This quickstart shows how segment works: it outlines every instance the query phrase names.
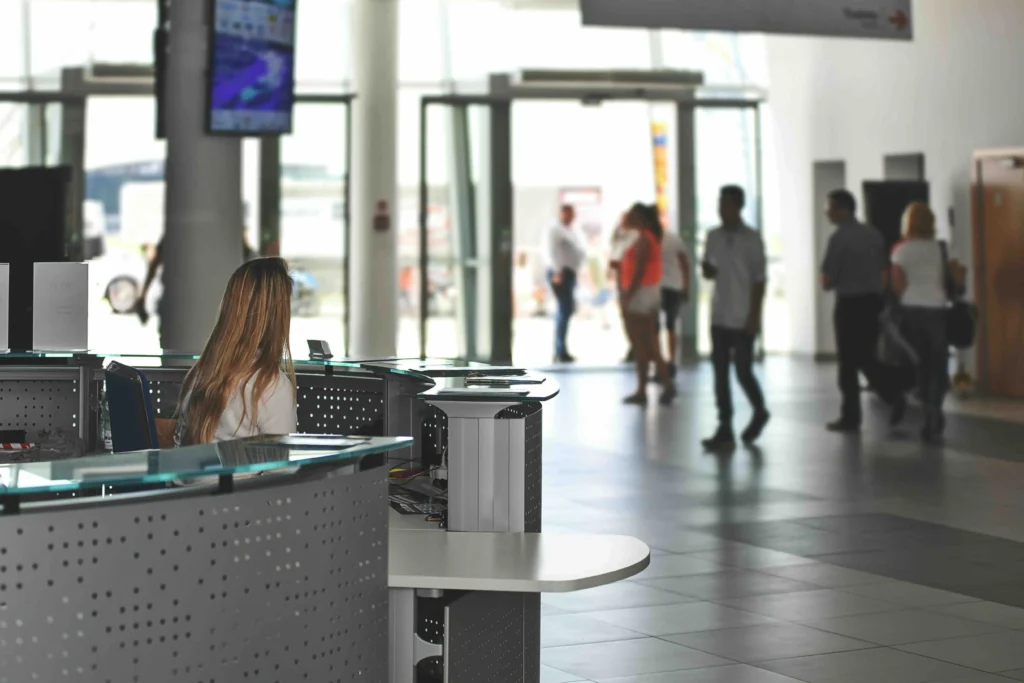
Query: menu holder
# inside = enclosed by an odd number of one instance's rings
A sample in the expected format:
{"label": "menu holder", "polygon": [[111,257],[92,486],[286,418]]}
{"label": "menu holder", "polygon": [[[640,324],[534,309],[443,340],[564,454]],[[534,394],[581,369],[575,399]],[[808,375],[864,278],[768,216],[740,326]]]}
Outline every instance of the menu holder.
{"label": "menu holder", "polygon": [[33,318],[33,345],[36,350],[84,350],[88,348],[88,322],[89,286],[88,265],[83,263],[35,263],[34,268]]}
{"label": "menu holder", "polygon": [[8,351],[10,347],[9,340],[10,289],[10,265],[5,263],[0,265],[0,351]]}

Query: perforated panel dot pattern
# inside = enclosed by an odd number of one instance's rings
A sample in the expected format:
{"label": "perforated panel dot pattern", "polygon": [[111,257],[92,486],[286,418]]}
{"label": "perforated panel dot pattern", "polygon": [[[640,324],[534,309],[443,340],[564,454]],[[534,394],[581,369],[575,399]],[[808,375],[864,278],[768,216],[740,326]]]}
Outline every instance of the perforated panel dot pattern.
{"label": "perforated panel dot pattern", "polygon": [[516,419],[524,421],[525,437],[525,527],[525,531],[537,533],[542,531],[542,476],[543,466],[542,455],[543,433],[542,403],[515,405],[498,414],[497,419]]}
{"label": "perforated panel dot pattern", "polygon": [[[525,625],[526,603],[540,596],[517,593],[476,592],[465,594],[448,606],[448,645],[445,657],[449,683],[539,683],[539,607],[537,615],[538,625],[536,629],[537,648],[526,642],[528,632],[532,633],[534,629]],[[536,649],[537,661],[532,660]]]}
{"label": "perforated panel dot pattern", "polygon": [[339,434],[373,436],[384,436],[384,385],[382,380],[299,375],[298,396],[298,428],[300,432],[315,434]]}
{"label": "perforated panel dot pattern", "polygon": [[193,494],[112,505],[98,503],[64,511],[32,512],[0,518],[0,683],[75,681],[94,683],[161,682],[212,683],[251,681],[274,683],[380,683],[387,678],[387,501],[383,467],[344,476],[328,472],[259,479],[259,487],[240,485],[234,493],[223,495]]}
{"label": "perforated panel dot pattern", "polygon": [[78,380],[63,379],[45,380],[20,380],[4,378],[0,385],[0,428],[26,430],[31,438],[40,430],[62,429],[67,433],[76,433],[78,428]]}

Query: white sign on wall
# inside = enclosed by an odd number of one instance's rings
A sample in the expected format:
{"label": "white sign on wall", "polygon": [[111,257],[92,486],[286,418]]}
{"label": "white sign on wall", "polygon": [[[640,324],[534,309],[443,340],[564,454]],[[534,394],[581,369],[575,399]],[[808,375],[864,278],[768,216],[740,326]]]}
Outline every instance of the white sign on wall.
{"label": "white sign on wall", "polygon": [[722,31],[778,33],[904,40],[913,40],[911,0],[580,0],[584,25],[589,25]]}
{"label": "white sign on wall", "polygon": [[35,263],[34,268],[33,318],[33,345],[36,350],[66,351],[85,350],[88,345],[88,324],[89,284],[88,265],[83,263]]}

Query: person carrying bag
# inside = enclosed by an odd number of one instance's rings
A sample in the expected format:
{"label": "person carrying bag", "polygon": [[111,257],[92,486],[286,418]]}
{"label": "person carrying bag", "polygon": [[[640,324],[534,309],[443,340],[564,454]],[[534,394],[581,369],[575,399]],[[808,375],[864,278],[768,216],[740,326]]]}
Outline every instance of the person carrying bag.
{"label": "person carrying bag", "polygon": [[973,325],[966,329],[962,318],[964,309],[960,294],[962,290],[963,268],[949,262],[946,245],[936,240],[935,215],[925,203],[916,202],[909,206],[904,215],[904,240],[892,253],[892,290],[899,298],[903,319],[900,325],[903,335],[917,356],[917,386],[925,417],[922,436],[927,442],[936,442],[941,439],[946,423],[942,407],[949,387],[949,345],[964,343],[969,336],[973,340]]}

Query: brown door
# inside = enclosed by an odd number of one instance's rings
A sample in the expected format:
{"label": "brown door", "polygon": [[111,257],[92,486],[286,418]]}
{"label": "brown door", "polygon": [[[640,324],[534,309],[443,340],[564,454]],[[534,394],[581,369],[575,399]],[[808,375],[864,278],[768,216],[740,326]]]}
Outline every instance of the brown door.
{"label": "brown door", "polygon": [[1019,156],[987,157],[978,159],[975,198],[979,225],[975,232],[975,260],[976,288],[981,306],[981,334],[978,350],[982,379],[994,395],[1024,398],[1024,149]]}

